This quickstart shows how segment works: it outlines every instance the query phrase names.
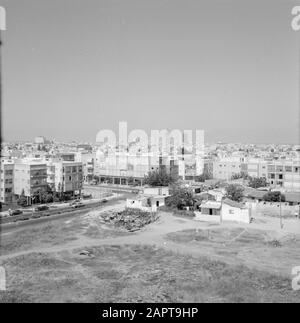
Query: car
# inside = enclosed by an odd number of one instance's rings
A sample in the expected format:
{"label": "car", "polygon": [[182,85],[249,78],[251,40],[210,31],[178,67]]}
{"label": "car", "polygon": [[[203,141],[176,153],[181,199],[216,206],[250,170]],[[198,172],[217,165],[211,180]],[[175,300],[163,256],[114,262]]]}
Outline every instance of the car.
{"label": "car", "polygon": [[10,215],[13,216],[23,214],[23,211],[22,211],[18,209],[16,210],[11,211]]}
{"label": "car", "polygon": [[70,201],[69,206],[73,206],[81,201],[79,200],[75,200],[71,202]]}
{"label": "car", "polygon": [[84,199],[91,199],[92,198],[92,194],[83,194],[82,197]]}
{"label": "car", "polygon": [[104,199],[100,202],[105,203],[109,202],[108,201],[107,199]]}
{"label": "car", "polygon": [[72,205],[73,208],[78,208],[86,206],[81,202],[78,202]]}
{"label": "car", "polygon": [[33,210],[38,211],[42,211],[49,210],[49,207],[46,205],[42,205],[37,207]]}
{"label": "car", "polygon": [[42,217],[42,215],[40,214],[34,214],[32,217],[32,219],[37,219]]}

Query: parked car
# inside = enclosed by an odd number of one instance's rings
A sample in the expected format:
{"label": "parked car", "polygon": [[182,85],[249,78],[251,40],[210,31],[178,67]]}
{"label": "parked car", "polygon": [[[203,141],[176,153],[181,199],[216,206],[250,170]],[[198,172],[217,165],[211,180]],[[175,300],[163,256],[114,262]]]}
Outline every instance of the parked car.
{"label": "parked car", "polygon": [[69,203],[69,206],[74,206],[75,204],[80,203],[80,200],[78,199],[76,200],[75,200]]}
{"label": "parked car", "polygon": [[38,211],[42,211],[49,210],[49,207],[46,205],[41,205],[37,207],[33,210]]}
{"label": "parked car", "polygon": [[32,219],[37,219],[42,217],[42,215],[40,214],[34,214],[32,217]]}
{"label": "parked car", "polygon": [[23,211],[22,211],[18,209],[16,210],[12,210],[10,213],[11,217],[12,216],[23,214]]}
{"label": "parked car", "polygon": [[86,206],[81,202],[78,202],[72,205],[73,208],[78,208]]}
{"label": "parked car", "polygon": [[83,194],[82,197],[84,199],[91,199],[92,198],[92,194]]}

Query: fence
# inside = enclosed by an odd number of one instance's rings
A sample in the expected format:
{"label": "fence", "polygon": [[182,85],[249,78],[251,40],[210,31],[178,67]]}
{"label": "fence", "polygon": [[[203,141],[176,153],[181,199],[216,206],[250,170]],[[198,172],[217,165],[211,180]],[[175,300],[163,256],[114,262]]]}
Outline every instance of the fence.
{"label": "fence", "polygon": [[299,217],[300,206],[298,205],[289,205],[288,203],[284,202],[281,203],[281,208],[279,202],[265,202],[261,201],[263,202],[246,202],[246,206],[250,208],[251,210],[251,215],[255,217],[257,215],[279,217],[281,212],[282,217]]}

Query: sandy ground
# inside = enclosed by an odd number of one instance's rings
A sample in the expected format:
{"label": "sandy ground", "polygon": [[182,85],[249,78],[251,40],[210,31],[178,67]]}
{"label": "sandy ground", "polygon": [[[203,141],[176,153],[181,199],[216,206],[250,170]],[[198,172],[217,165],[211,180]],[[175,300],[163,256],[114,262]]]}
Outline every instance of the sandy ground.
{"label": "sandy ground", "polygon": [[[213,259],[220,260],[232,264],[244,264],[248,267],[267,271],[273,273],[280,273],[286,275],[290,275],[292,267],[300,265],[300,221],[296,219],[284,220],[284,228],[280,229],[279,218],[262,217],[258,218],[250,225],[234,223],[223,223],[222,225],[212,222],[203,222],[184,218],[176,217],[169,213],[162,212],[158,221],[149,225],[138,232],[115,237],[96,238],[76,233],[74,239],[63,244],[44,246],[36,246],[27,250],[18,251],[0,257],[0,262],[14,257],[34,253],[55,253],[64,251],[68,251],[79,248],[85,248],[109,245],[151,245],[181,254],[188,255],[195,257],[204,256],[208,256]],[[239,228],[244,229],[235,237],[230,236],[230,239],[225,239],[220,243],[216,243],[212,241],[201,242],[197,241],[191,241],[184,243],[169,238],[170,234],[186,230],[233,230]],[[80,216],[81,224],[87,227],[100,226],[104,230],[109,230],[106,226],[98,222],[99,212],[107,212],[115,210],[122,210],[126,202],[122,201],[113,205],[105,207],[100,210],[91,211],[84,215]],[[264,244],[257,244],[255,240],[251,240],[246,244],[238,243],[234,240],[242,238],[243,235],[248,236],[254,232],[259,231],[263,237],[269,241],[274,240],[285,241],[282,247],[278,248],[269,247]],[[71,224],[74,219],[65,221],[65,224]]]}

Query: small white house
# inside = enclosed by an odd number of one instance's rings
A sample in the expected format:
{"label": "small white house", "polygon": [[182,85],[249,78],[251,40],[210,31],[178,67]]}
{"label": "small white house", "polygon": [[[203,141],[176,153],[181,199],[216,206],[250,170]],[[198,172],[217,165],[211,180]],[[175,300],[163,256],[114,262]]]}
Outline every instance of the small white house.
{"label": "small white house", "polygon": [[156,205],[156,207],[160,207],[165,205],[165,201],[166,197],[170,196],[169,193],[169,187],[145,187],[143,191],[143,196],[151,200],[151,205]]}
{"label": "small white house", "polygon": [[245,223],[249,224],[251,221],[251,213],[249,208],[242,204],[231,200],[230,199],[226,199],[222,202],[221,217],[222,221],[233,221],[238,222]]}
{"label": "small white house", "polygon": [[195,212],[198,213],[197,217],[199,220],[204,219],[209,221],[219,219],[219,222],[231,221],[236,222],[245,223],[249,224],[251,221],[251,213],[250,208],[240,203],[233,201],[229,199],[225,199],[221,201],[204,201],[200,206],[200,212]]}
{"label": "small white house", "polygon": [[150,198],[144,197],[138,197],[135,199],[127,199],[126,202],[126,208],[137,209],[148,212],[155,212],[157,211],[157,207],[156,204],[150,202],[152,201],[148,199]]}

